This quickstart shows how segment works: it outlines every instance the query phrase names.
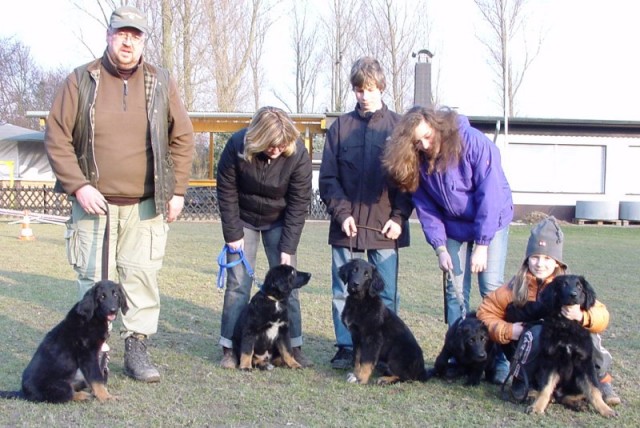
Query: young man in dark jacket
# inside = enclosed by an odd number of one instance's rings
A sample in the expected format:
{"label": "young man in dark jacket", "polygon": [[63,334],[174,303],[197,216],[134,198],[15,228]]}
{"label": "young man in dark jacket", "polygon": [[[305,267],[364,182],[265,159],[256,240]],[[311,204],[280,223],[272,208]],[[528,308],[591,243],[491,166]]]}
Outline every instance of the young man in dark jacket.
{"label": "young man in dark jacket", "polygon": [[332,284],[333,300],[332,304],[333,320],[338,350],[331,362],[333,367],[339,369],[351,367],[353,357],[353,347],[350,333],[340,319],[347,295],[346,286],[338,276],[339,268],[352,257],[351,250],[358,252],[366,251],[368,260],[377,267],[385,282],[385,289],[381,295],[386,305],[392,310],[397,311],[399,299],[397,289],[398,248],[409,245],[408,219],[413,211],[410,195],[397,190],[387,178],[380,159],[387,141],[400,117],[382,102],[382,93],[386,86],[384,74],[378,61],[370,57],[363,57],[355,62],[351,70],[350,81],[357,100],[356,109],[337,118],[328,131],[320,171],[319,184],[321,197],[327,207],[331,220],[328,243],[332,246]]}

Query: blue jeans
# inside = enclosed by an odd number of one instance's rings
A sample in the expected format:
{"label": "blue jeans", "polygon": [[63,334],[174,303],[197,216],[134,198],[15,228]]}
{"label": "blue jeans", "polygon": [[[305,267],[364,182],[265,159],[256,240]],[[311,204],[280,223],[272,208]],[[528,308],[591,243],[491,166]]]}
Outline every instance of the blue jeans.
{"label": "blue jeans", "polygon": [[[348,293],[345,285],[339,277],[339,269],[351,259],[351,253],[349,249],[344,247],[332,246],[332,291],[333,295],[332,304],[332,314],[337,346],[350,348],[353,346],[351,336],[349,331],[341,320],[341,316]],[[397,312],[399,305],[399,295],[397,289],[397,278],[398,252],[394,249],[371,249],[367,251],[367,260],[376,267],[383,279],[385,284],[384,291],[379,295],[387,307],[392,311]]]}
{"label": "blue jeans", "polygon": [[[450,327],[461,315],[461,305],[457,294],[461,292],[466,312],[469,312],[469,301],[472,278],[471,268],[471,258],[474,242],[460,242],[449,238],[446,245],[447,250],[451,257],[453,266],[453,277],[447,283],[446,291],[447,313],[447,322]],[[479,291],[483,298],[492,291],[500,287],[504,282],[504,268],[507,254],[509,226],[496,232],[488,248],[487,270],[478,274]]]}
{"label": "blue jeans", "polygon": [[[227,348],[232,348],[232,337],[236,322],[243,308],[249,301],[252,295],[252,278],[247,274],[244,264],[240,263],[227,270],[227,278],[221,322],[221,336],[219,344]],[[258,246],[262,237],[263,245],[270,268],[280,264],[280,251],[278,247],[283,227],[279,226],[268,230],[258,231],[244,227],[244,256],[255,271]],[[293,290],[288,302],[289,327],[292,347],[302,346],[302,335],[301,316],[298,290]],[[227,263],[238,260],[240,256],[236,254],[228,254]],[[292,266],[296,267],[296,256],[292,255],[291,262]]]}

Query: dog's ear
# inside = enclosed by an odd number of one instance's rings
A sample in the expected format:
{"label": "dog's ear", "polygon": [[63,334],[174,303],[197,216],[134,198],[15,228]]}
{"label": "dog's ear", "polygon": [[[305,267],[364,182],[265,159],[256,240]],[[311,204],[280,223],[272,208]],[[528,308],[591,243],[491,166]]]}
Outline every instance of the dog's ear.
{"label": "dog's ear", "polygon": [[455,329],[453,334],[455,349],[461,353],[464,352],[466,340],[468,336],[468,330],[467,326],[463,324],[463,319],[459,318],[455,323],[453,327]]}
{"label": "dog's ear", "polygon": [[563,276],[556,276],[544,289],[540,294],[538,301],[544,306],[545,312],[554,310],[559,310],[560,306],[558,303],[557,292],[557,288],[559,283],[563,280]]}
{"label": "dog's ear", "polygon": [[339,269],[338,273],[339,277],[345,285],[348,281],[349,271],[351,268],[352,263],[350,262],[345,263],[347,264],[342,265]]}
{"label": "dog's ear", "polygon": [[371,283],[369,289],[369,294],[373,297],[377,296],[384,290],[385,284],[383,279],[378,270],[374,265],[370,265],[371,271]]}
{"label": "dog's ear", "polygon": [[95,310],[97,306],[97,288],[94,283],[94,286],[87,291],[84,295],[82,299],[78,302],[76,307],[76,311],[80,316],[86,320],[90,320],[93,316]]}
{"label": "dog's ear", "polygon": [[119,307],[122,314],[125,315],[129,309],[125,292],[123,287],[121,283],[117,283],[117,290],[119,301]]}
{"label": "dog's ear", "polygon": [[596,297],[596,293],[594,288],[590,284],[583,276],[578,276],[579,280],[582,285],[585,298],[583,303],[581,305],[581,309],[585,310],[589,309],[595,305]]}

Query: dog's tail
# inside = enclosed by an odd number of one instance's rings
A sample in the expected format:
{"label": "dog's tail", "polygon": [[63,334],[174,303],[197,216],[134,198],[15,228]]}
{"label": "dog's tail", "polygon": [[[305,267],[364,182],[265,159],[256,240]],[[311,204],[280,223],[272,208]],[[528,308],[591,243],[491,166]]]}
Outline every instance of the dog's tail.
{"label": "dog's tail", "polygon": [[9,399],[24,399],[24,395],[22,391],[18,390],[19,391],[0,391],[0,398]]}

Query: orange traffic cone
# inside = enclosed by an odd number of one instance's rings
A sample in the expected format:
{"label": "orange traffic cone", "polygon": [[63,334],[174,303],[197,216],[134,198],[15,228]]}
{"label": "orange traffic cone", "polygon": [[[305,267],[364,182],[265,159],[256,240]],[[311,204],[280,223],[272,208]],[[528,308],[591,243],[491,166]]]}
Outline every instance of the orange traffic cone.
{"label": "orange traffic cone", "polygon": [[27,210],[24,213],[23,219],[21,223],[21,229],[19,237],[20,240],[27,240],[25,241],[35,240],[35,235],[34,237],[33,231],[30,226],[30,221]]}

